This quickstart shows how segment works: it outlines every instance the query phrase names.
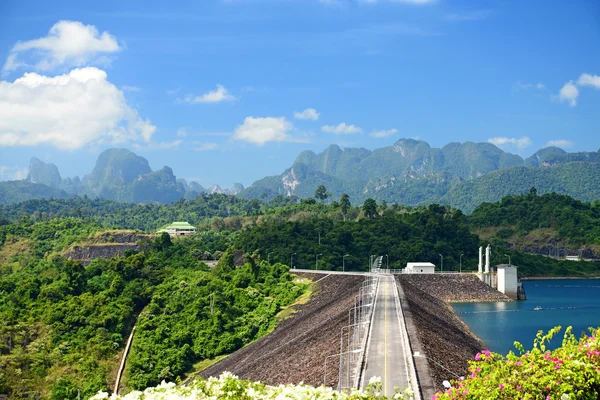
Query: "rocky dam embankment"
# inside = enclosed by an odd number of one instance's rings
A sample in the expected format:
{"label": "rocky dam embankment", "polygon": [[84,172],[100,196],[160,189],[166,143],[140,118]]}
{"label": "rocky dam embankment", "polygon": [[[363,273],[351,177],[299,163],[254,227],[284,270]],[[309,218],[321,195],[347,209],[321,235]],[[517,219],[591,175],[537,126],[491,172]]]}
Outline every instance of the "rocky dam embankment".
{"label": "rocky dam embankment", "polygon": [[484,302],[511,301],[511,299],[480,281],[475,275],[467,274],[416,274],[412,275],[396,275],[396,279],[400,286],[403,293],[403,300],[409,308],[413,330],[412,336],[408,327],[411,344],[418,342],[416,346],[420,348],[427,360],[429,374],[433,380],[434,389],[442,389],[442,381],[466,375],[469,361],[480,351],[486,348],[485,344],[471,332],[467,325],[458,318],[449,303],[454,302]]}
{"label": "rocky dam embankment", "polygon": [[[301,277],[308,278],[314,282],[313,293],[308,303],[293,306],[295,313],[277,325],[272,333],[241,349],[201,372],[201,377],[217,376],[227,370],[245,379],[258,380],[271,385],[304,383],[316,386],[323,384],[324,374],[324,363],[327,356],[339,353],[341,328],[348,324],[348,312],[354,304],[354,300],[364,280],[364,276],[350,275],[333,275],[296,273]],[[327,386],[338,386],[339,357],[331,357],[327,364]]]}

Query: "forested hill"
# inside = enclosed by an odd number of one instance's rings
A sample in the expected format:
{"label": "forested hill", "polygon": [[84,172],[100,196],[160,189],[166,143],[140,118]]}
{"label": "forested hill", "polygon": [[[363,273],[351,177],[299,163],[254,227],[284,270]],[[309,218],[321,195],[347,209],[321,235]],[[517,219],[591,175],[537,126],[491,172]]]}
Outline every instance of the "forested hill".
{"label": "forested hill", "polygon": [[440,203],[447,204],[460,209],[469,214],[480,204],[484,202],[496,202],[507,196],[527,193],[531,187],[536,187],[539,194],[554,193],[564,194],[581,201],[592,202],[600,199],[600,163],[594,162],[575,161],[563,164],[559,164],[537,167],[517,167],[493,172],[469,181],[463,181],[455,185],[443,196],[439,199]]}
{"label": "forested hill", "polygon": [[534,245],[555,247],[559,244],[568,247],[576,256],[580,247],[600,248],[600,201],[596,200],[592,203],[581,202],[568,196],[554,193],[550,194],[538,195],[536,188],[531,188],[529,194],[504,197],[501,202],[491,203],[484,203],[478,206],[469,218],[472,227],[481,231],[493,234],[498,238],[521,246]]}

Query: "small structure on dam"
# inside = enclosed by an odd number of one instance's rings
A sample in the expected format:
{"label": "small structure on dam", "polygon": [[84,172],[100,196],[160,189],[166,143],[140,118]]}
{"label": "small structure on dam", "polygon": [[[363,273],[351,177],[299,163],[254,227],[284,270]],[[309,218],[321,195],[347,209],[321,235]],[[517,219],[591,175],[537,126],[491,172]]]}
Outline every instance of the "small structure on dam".
{"label": "small structure on dam", "polygon": [[435,273],[435,264],[428,262],[409,262],[402,272],[406,274],[431,274]]}
{"label": "small structure on dam", "polygon": [[491,249],[491,245],[487,245],[485,253],[485,270],[483,270],[483,247],[479,246],[479,254],[478,275],[479,279],[491,287],[513,299],[520,300],[525,300],[526,296],[522,285],[518,278],[517,271],[518,267],[511,264],[500,264],[495,267],[496,273],[490,269]]}

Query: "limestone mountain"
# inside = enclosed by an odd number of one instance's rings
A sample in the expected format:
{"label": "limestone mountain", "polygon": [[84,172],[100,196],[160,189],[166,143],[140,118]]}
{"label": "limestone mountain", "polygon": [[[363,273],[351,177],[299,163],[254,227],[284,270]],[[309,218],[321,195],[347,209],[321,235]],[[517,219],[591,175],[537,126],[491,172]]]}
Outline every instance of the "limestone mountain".
{"label": "limestone mountain", "polygon": [[[326,186],[333,199],[337,199],[343,193],[348,193],[354,203],[359,203],[370,197],[380,201],[395,202],[408,205],[417,205],[441,202],[469,211],[481,201],[498,201],[504,195],[527,192],[533,186],[539,187],[540,193],[551,191],[567,194],[582,200],[600,199],[600,181],[591,174],[600,164],[600,154],[595,152],[579,153],[568,153],[557,147],[544,148],[525,160],[519,156],[504,151],[490,143],[450,143],[441,148],[432,148],[427,142],[411,139],[400,139],[392,146],[380,148],[372,151],[360,148],[342,148],[333,144],[318,154],[308,150],[300,153],[291,167],[278,176],[272,176],[261,179],[240,193],[240,197],[269,199],[279,195],[288,196],[293,195],[303,198],[313,196],[317,187],[322,184]],[[553,170],[544,168],[561,165]]]}
{"label": "limestone mountain", "polygon": [[56,165],[43,162],[35,157],[31,159],[29,173],[25,181],[0,182],[0,204],[7,204],[25,200],[48,197],[63,198],[72,195],[86,195],[90,197],[97,197],[124,202],[145,203],[170,203],[182,198],[191,199],[206,191],[201,185],[195,182],[188,183],[184,180],[177,180],[171,168],[166,166],[159,170],[153,172],[150,166],[148,160],[125,149],[107,149],[100,154],[92,172],[81,179],[77,176],[70,178],[62,179]]}
{"label": "limestone mountain", "polygon": [[30,160],[29,172],[25,180],[32,183],[37,183],[46,185],[56,189],[60,187],[62,180],[60,174],[56,165],[50,163],[46,163],[42,161],[35,157]]}

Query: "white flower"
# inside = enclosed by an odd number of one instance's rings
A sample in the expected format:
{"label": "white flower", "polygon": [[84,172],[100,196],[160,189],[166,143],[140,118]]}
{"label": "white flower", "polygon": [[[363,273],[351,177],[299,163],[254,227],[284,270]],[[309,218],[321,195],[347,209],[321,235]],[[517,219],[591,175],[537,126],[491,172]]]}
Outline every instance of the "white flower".
{"label": "white flower", "polygon": [[369,384],[376,383],[382,382],[381,381],[381,377],[376,376],[372,376],[369,381]]}
{"label": "white flower", "polygon": [[565,393],[561,395],[561,400],[567,400],[569,399],[569,395]]}
{"label": "white flower", "polygon": [[448,389],[449,388],[451,388],[451,385],[449,381],[445,380],[442,383],[444,387]]}

